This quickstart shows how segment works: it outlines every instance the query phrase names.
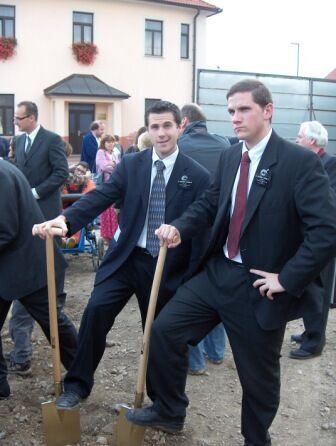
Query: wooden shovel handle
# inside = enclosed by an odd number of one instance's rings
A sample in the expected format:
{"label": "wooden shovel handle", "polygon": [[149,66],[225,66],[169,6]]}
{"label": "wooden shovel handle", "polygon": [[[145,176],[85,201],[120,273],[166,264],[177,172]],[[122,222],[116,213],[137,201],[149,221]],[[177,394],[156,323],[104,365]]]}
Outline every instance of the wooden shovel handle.
{"label": "wooden shovel handle", "polygon": [[156,267],[150,296],[146,319],[143,338],[143,342],[139,365],[136,388],[136,393],[134,407],[141,407],[143,398],[145,383],[148,359],[149,351],[149,345],[151,330],[155,314],[157,301],[161,280],[164,265],[167,252],[167,246],[166,244],[160,248],[160,249]]}
{"label": "wooden shovel handle", "polygon": [[54,246],[53,238],[48,236],[46,239],[46,249],[47,271],[48,294],[50,327],[50,342],[52,349],[53,370],[55,389],[56,394],[60,393],[61,381],[61,376],[60,353],[59,340],[57,316],[56,291],[55,280]]}

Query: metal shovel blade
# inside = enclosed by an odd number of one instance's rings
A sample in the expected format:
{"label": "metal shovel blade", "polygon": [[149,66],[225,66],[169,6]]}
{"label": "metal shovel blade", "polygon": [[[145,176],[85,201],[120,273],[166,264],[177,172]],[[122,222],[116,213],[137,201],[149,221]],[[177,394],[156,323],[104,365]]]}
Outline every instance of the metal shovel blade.
{"label": "metal shovel blade", "polygon": [[47,446],[59,446],[74,445],[80,443],[81,438],[80,431],[80,416],[79,409],[71,410],[72,411],[57,410],[56,405],[54,401],[50,401],[41,404],[42,411],[43,425]]}
{"label": "metal shovel blade", "polygon": [[126,413],[132,408],[123,404],[118,407],[119,413],[114,433],[115,443],[114,441],[115,446],[142,446],[144,441],[145,431],[145,427],[136,425],[128,422],[126,418]]}

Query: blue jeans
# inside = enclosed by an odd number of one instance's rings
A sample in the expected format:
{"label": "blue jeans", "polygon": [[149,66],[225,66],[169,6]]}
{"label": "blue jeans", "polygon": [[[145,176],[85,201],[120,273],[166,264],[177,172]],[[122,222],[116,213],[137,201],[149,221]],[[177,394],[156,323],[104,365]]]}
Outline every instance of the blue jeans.
{"label": "blue jeans", "polygon": [[223,323],[219,323],[201,342],[195,346],[189,346],[189,369],[194,371],[206,368],[205,367],[205,354],[209,359],[216,360],[222,360],[224,356],[225,344],[225,332]]}

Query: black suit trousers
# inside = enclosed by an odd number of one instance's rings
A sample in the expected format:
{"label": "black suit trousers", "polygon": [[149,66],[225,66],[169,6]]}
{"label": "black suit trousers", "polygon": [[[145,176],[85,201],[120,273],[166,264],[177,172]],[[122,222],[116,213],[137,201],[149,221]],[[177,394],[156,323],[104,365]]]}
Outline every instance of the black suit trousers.
{"label": "black suit trousers", "polygon": [[[157,412],[166,417],[185,417],[188,400],[185,394],[185,388],[188,365],[188,344],[195,345],[221,321],[223,322],[229,339],[243,391],[242,404],[242,433],[246,440],[254,444],[263,445],[268,442],[268,429],[274,418],[279,404],[280,390],[280,366],[279,361],[285,326],[280,329],[265,331],[258,325],[248,291],[250,284],[248,271],[241,265],[226,260],[221,252],[209,260],[204,270],[182,286],[158,316],[153,325],[149,361],[149,376],[156,398],[154,407]],[[222,396],[225,400],[225,389]]]}
{"label": "black suit trousers", "polygon": [[[94,382],[94,374],[104,353],[107,335],[114,323],[115,319],[125,306],[134,293],[137,298],[144,328],[152,283],[157,259],[142,250],[135,248],[124,264],[108,278],[95,286],[83,315],[79,332],[78,349],[75,359],[65,378],[64,387],[66,391],[74,391],[84,399],[91,393]],[[172,292],[160,290],[156,313],[162,308],[172,295]],[[150,385],[147,381],[147,391],[152,398],[154,397],[150,389]]]}
{"label": "black suit trousers", "polygon": [[333,288],[335,277],[335,260],[330,261],[321,273],[324,284],[323,297],[322,312],[318,314],[312,314],[308,316],[305,315],[303,318],[305,330],[303,334],[303,341],[300,347],[304,350],[313,353],[317,353],[323,350],[326,340],[326,330],[330,306],[332,298]]}
{"label": "black suit trousers", "polygon": [[[35,292],[20,299],[19,300],[31,316],[38,322],[47,338],[50,342],[49,310],[48,301],[48,292],[46,287]],[[59,307],[58,310],[58,324],[60,344],[60,350],[61,360],[65,368],[69,369],[74,357],[77,345],[77,333],[73,324]],[[10,306],[12,302],[0,298],[0,331],[1,331],[7,316]],[[6,378],[7,372],[6,363],[3,356],[1,337],[0,340],[0,382]]]}

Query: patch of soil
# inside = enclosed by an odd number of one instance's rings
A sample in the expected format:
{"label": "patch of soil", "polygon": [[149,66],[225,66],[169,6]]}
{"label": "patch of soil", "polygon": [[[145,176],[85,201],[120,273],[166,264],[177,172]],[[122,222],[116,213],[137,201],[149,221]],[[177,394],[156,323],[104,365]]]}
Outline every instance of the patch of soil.
{"label": "patch of soil", "polygon": [[[322,356],[305,361],[292,360],[287,357],[292,347],[289,335],[302,331],[302,320],[288,324],[282,354],[282,382],[281,405],[271,429],[273,446],[336,446],[336,310],[330,310],[326,343]],[[184,434],[174,436],[147,429],[144,446],[238,446],[244,444],[240,432],[240,409],[241,391],[229,344],[227,346],[224,362],[220,365],[207,364],[207,376],[188,376],[187,393],[190,400]],[[82,446],[93,446],[112,443],[115,419],[114,406],[119,403],[132,404],[142,335],[137,301],[133,298],[117,319],[108,337],[109,344],[95,376],[95,384],[91,396],[81,407]],[[40,404],[53,398],[52,368],[50,348],[40,329],[35,327],[33,337],[33,366],[32,375],[28,377],[8,376],[12,393],[10,399],[0,402],[0,446],[37,446],[45,444],[44,439]],[[78,328],[82,313],[91,292],[94,276],[91,259],[84,254],[70,257],[66,283],[68,294],[66,310]],[[10,351],[11,345],[7,325],[3,331],[3,351]]]}

